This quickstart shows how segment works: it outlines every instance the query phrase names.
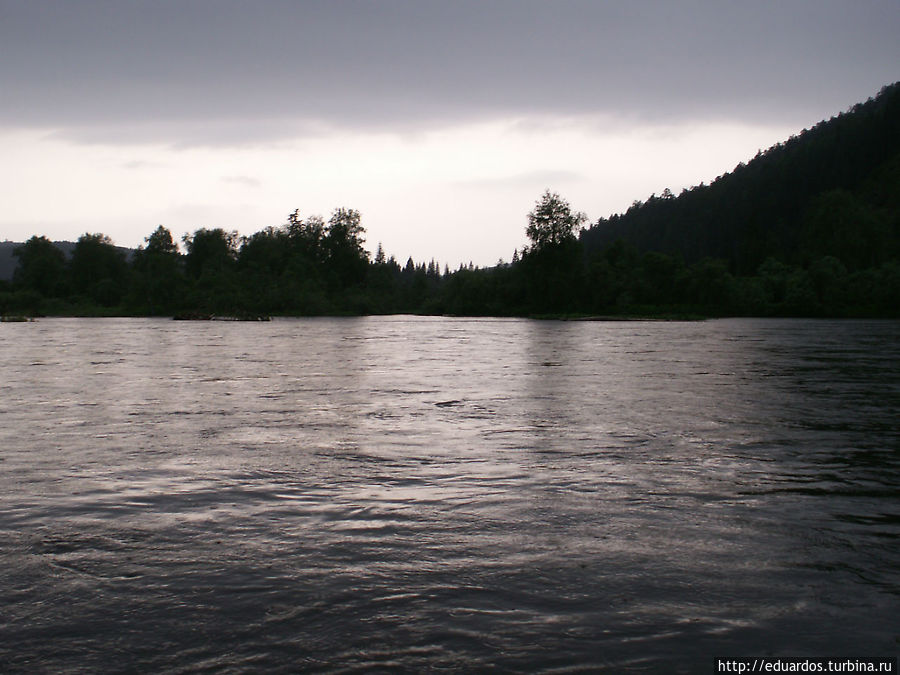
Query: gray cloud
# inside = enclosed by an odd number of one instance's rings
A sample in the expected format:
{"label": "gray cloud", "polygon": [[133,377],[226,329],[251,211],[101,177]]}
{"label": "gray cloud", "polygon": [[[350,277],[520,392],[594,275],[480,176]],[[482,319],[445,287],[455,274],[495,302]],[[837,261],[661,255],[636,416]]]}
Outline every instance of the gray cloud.
{"label": "gray cloud", "polygon": [[262,182],[254,177],[242,175],[235,175],[233,176],[228,176],[221,178],[222,182],[232,185],[236,185],[249,188],[261,188]]}
{"label": "gray cloud", "polygon": [[751,3],[654,0],[602,3],[591,0],[496,0],[492,2],[407,0],[314,2],[210,0],[131,3],[95,1],[0,0],[0,125],[49,128],[71,141],[112,143],[154,142],[190,146],[270,142],[331,128],[407,130],[500,116],[608,115],[649,121],[718,118],[810,122],[845,108],[898,77],[900,58],[900,5],[894,0],[757,0]]}
{"label": "gray cloud", "polygon": [[473,189],[484,189],[493,191],[499,188],[529,188],[537,190],[553,188],[555,186],[569,185],[586,180],[586,176],[573,171],[561,170],[541,170],[498,177],[461,181],[454,184],[459,187]]}
{"label": "gray cloud", "polygon": [[130,160],[121,164],[121,168],[128,170],[138,170],[160,168],[164,166],[164,163],[142,160]]}
{"label": "gray cloud", "polygon": [[88,145],[107,144],[156,144],[172,146],[176,149],[186,149],[201,146],[237,146],[274,144],[286,138],[306,137],[335,131],[336,127],[322,122],[267,118],[262,111],[257,117],[249,114],[243,119],[216,117],[214,112],[197,111],[197,118],[185,116],[174,119],[115,119],[108,121],[72,121],[49,134],[49,137]]}

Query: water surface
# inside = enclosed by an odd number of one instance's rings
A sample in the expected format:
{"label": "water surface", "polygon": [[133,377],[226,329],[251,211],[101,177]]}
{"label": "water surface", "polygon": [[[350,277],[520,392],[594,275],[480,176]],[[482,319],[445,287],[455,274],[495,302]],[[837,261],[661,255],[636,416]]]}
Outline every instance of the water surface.
{"label": "water surface", "polygon": [[897,655],[900,638],[896,617],[900,592],[900,322],[735,320],[688,323],[597,323],[380,317],[238,323],[124,319],[49,319],[0,327],[0,664],[7,672],[354,672],[431,670],[705,672],[719,655]]}

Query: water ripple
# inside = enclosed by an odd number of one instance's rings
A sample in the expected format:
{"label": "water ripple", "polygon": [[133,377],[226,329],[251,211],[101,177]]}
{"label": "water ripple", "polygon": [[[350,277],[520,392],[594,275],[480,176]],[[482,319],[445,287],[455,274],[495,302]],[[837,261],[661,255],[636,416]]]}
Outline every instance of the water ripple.
{"label": "water ripple", "polygon": [[893,623],[900,586],[897,396],[900,391],[900,340],[896,322],[733,321],[629,324],[382,317],[369,319],[283,320],[257,326],[192,324],[149,320],[41,320],[25,340],[0,333],[4,425],[0,429],[0,607],[0,659],[6,672],[234,672],[680,672],[707,670],[712,654],[895,654],[898,635]]}

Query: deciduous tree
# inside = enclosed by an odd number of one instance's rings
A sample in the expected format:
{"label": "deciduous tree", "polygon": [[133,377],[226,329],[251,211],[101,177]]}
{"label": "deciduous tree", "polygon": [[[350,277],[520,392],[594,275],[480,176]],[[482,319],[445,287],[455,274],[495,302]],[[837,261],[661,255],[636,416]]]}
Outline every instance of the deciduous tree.
{"label": "deciduous tree", "polygon": [[576,237],[574,230],[588,219],[586,215],[580,212],[573,213],[569,204],[556,193],[551,193],[548,189],[536,204],[534,210],[528,214],[528,225],[526,232],[533,245],[533,249],[539,251],[548,247],[556,246],[568,241],[574,241]]}

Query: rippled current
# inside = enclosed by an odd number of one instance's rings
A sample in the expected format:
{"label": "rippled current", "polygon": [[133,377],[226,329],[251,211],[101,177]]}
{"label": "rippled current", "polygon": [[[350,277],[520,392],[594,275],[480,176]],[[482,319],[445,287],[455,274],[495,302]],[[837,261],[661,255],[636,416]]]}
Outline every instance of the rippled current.
{"label": "rippled current", "polygon": [[900,322],[729,320],[690,323],[621,323],[378,317],[354,319],[285,319],[263,324],[130,319],[50,319],[0,326],[0,666],[4,672],[475,672],[711,672],[714,655],[898,655],[900,635]]}

